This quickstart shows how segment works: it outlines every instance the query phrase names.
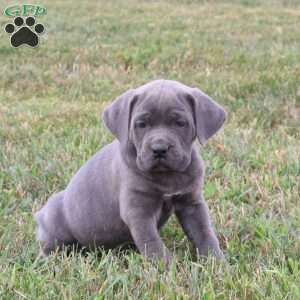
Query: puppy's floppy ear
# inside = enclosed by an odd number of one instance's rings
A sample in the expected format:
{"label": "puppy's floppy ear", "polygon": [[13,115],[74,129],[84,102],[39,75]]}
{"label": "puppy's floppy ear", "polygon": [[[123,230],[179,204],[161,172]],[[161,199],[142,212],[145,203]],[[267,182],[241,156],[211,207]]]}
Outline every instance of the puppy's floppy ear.
{"label": "puppy's floppy ear", "polygon": [[132,109],[135,102],[137,98],[135,95],[135,90],[131,89],[121,95],[114,100],[113,103],[108,106],[103,112],[102,117],[106,126],[117,139],[121,142],[127,141],[129,133],[129,129]]}
{"label": "puppy's floppy ear", "polygon": [[225,121],[226,117],[226,113],[224,109],[212,99],[207,95],[198,89],[196,88],[192,88],[191,93],[193,100],[193,105],[194,115],[196,126],[196,134],[201,144],[203,144],[219,130],[222,126]]}

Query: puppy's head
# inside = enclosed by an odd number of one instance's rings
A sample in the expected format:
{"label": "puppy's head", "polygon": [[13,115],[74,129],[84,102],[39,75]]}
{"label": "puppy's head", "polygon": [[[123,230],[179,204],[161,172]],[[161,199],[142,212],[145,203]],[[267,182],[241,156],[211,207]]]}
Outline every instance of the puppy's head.
{"label": "puppy's head", "polygon": [[134,90],[129,90],[119,97],[104,111],[103,116],[104,121],[109,130],[117,137],[121,144],[123,151],[130,151],[127,149],[133,149],[133,159],[135,159],[137,167],[142,171],[147,172],[161,172],[174,171],[183,172],[189,165],[191,161],[192,144],[196,137],[203,144],[220,129],[225,120],[226,114],[222,107],[220,106],[209,97],[198,89],[189,87],[175,81],[161,80],[156,80],[140,87]]}

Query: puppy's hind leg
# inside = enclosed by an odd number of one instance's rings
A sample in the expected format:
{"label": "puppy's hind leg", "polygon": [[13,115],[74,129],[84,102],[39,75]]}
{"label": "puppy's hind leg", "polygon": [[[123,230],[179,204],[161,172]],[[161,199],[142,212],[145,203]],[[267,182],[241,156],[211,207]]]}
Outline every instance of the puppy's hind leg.
{"label": "puppy's hind leg", "polygon": [[42,252],[44,255],[48,255],[57,248],[60,249],[65,245],[73,244],[75,240],[70,231],[66,222],[63,209],[63,203],[64,191],[58,193],[51,196],[47,202],[39,211],[35,213],[34,217],[37,222],[38,226],[37,231],[37,239],[40,243]]}

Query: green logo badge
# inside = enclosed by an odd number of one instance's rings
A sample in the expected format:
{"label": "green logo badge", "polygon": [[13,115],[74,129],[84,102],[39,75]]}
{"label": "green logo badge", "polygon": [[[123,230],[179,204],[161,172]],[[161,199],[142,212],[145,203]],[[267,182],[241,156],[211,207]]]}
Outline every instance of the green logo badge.
{"label": "green logo badge", "polygon": [[46,15],[47,11],[46,8],[43,7],[39,5],[24,4],[22,5],[14,5],[7,7],[4,11],[4,15],[8,17],[26,16],[31,15],[35,17],[38,17]]}

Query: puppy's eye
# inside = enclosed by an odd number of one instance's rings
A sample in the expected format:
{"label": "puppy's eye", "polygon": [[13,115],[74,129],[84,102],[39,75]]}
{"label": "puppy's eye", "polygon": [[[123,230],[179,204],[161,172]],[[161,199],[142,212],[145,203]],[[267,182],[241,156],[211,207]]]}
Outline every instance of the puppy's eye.
{"label": "puppy's eye", "polygon": [[177,126],[180,127],[185,127],[187,124],[187,122],[183,120],[177,120],[176,123]]}
{"label": "puppy's eye", "polygon": [[147,126],[146,122],[142,120],[139,120],[135,122],[135,126],[138,128],[145,128]]}

